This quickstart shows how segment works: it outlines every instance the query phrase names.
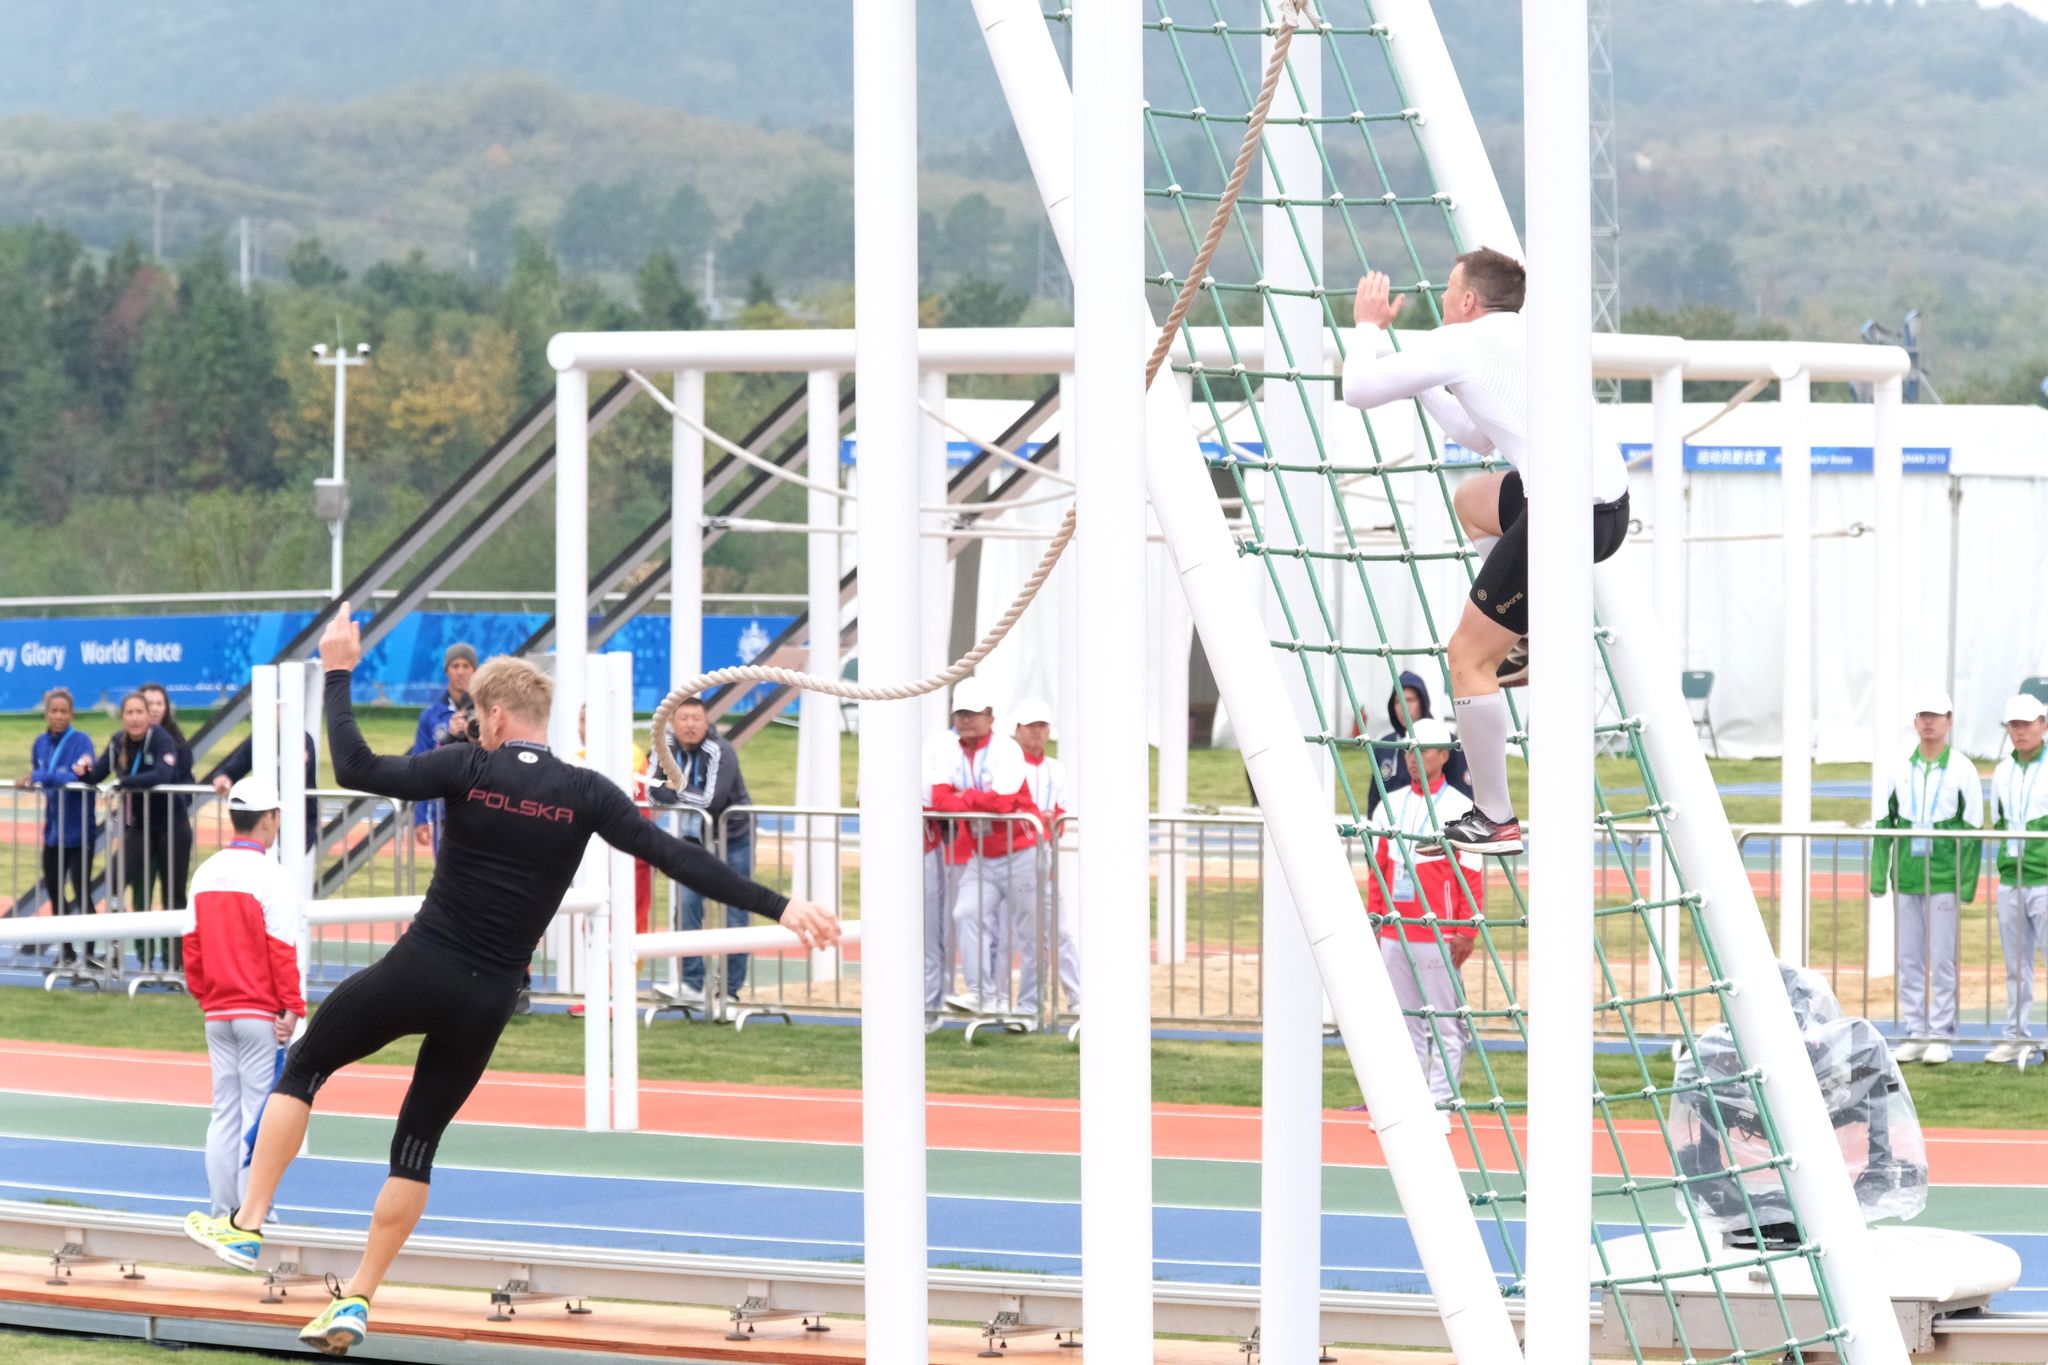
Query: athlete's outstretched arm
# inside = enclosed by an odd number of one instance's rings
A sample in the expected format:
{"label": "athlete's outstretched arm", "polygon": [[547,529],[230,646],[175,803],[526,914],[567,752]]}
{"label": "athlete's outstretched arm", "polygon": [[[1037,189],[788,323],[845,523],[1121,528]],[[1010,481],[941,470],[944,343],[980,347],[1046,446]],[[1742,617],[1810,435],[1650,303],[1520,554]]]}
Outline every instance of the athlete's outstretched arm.
{"label": "athlete's outstretched arm", "polygon": [[358,727],[352,710],[351,671],[361,657],[360,631],[350,619],[348,603],[344,602],[337,617],[329,623],[319,645],[325,670],[325,706],[331,754],[337,782],[344,788],[403,800],[422,801],[462,794],[474,753],[470,745],[449,745],[415,757],[379,756],[372,751]]}
{"label": "athlete's outstretched arm", "polygon": [[794,901],[735,872],[722,859],[696,844],[674,838],[641,816],[637,808],[614,786],[595,773],[590,775],[588,803],[596,835],[612,846],[660,869],[673,880],[712,900],[775,920],[794,931],[811,948],[837,942],[841,932],[837,918],[819,904]]}

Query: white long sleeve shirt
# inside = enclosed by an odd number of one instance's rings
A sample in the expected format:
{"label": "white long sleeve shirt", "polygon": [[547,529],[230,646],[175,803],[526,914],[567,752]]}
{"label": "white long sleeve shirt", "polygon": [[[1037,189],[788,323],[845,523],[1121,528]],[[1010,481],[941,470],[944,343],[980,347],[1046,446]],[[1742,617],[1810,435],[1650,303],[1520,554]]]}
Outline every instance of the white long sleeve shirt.
{"label": "white long sleeve shirt", "polygon": [[[1401,352],[1379,356],[1381,329],[1367,324],[1357,327],[1344,366],[1343,393],[1346,403],[1365,409],[1416,398],[1452,439],[1478,454],[1497,452],[1522,474],[1525,488],[1542,475],[1540,459],[1532,470],[1527,432],[1527,338],[1524,317],[1518,312],[1493,312],[1467,322],[1425,331],[1403,331]],[[1594,501],[1613,502],[1627,491],[1627,469],[1618,448],[1597,447],[1591,452]]]}

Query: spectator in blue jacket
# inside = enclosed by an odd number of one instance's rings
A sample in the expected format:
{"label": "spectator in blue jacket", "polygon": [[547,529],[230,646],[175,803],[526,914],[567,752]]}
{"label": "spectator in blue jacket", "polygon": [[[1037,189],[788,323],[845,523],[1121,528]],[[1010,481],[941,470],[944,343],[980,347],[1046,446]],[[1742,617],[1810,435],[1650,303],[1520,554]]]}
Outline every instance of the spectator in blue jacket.
{"label": "spectator in blue jacket", "polygon": [[[33,741],[29,784],[47,790],[43,847],[43,883],[54,915],[89,913],[91,905],[87,890],[97,835],[93,794],[85,791],[65,792],[64,787],[78,783],[77,764],[91,764],[96,749],[89,735],[74,727],[74,700],[69,690],[58,686],[45,694],[42,707],[47,730]],[[78,962],[78,944],[63,944],[61,962],[68,966]],[[88,967],[99,967],[95,943],[83,945]]]}
{"label": "spectator in blue jacket", "polygon": [[[112,779],[118,789],[121,818],[118,848],[130,911],[150,909],[152,881],[164,888],[166,908],[183,909],[184,885],[171,877],[172,850],[177,846],[180,824],[189,841],[189,820],[184,805],[170,793],[153,794],[153,789],[178,784],[182,774],[178,744],[167,731],[150,723],[148,700],[139,691],[129,693],[121,703],[121,726],[98,759],[81,758],[75,768],[80,777],[95,784]],[[177,959],[167,953],[144,962],[145,967],[162,968]]]}
{"label": "spectator in blue jacket", "polygon": [[[468,689],[478,663],[476,649],[466,642],[450,643],[444,654],[445,694],[425,707],[420,716],[411,753],[415,755],[427,753],[449,742],[468,742],[467,726],[474,716],[474,705]],[[421,847],[437,851],[444,808],[442,802],[419,802],[414,807],[415,839]]]}
{"label": "spectator in blue jacket", "polygon": [[[1400,676],[1400,686],[1390,692],[1387,709],[1392,730],[1371,746],[1369,751],[1379,771],[1379,781],[1367,783],[1367,815],[1371,816],[1379,803],[1382,784],[1388,795],[1410,785],[1411,779],[1402,748],[1395,743],[1405,737],[1414,720],[1432,717],[1431,698],[1423,678],[1415,672],[1405,670]],[[1468,798],[1471,794],[1466,758],[1461,749],[1454,749],[1443,771],[1444,781]]]}
{"label": "spectator in blue jacket", "polygon": [[[725,817],[730,808],[752,806],[735,746],[711,727],[704,702],[694,697],[682,701],[672,713],[669,743],[685,779],[681,791],[668,787],[665,769],[650,755],[648,792],[652,805],[674,808],[680,815],[679,838],[715,849],[722,835],[724,862],[744,877],[753,875],[752,816]],[[682,958],[683,985],[679,997],[684,1004],[704,1004],[705,958]],[[701,893],[681,886],[680,929],[691,932],[704,928],[704,902]],[[745,954],[730,954],[725,960],[725,994],[732,999],[745,987],[749,963]],[[748,922],[745,910],[727,906],[726,927],[742,927]]]}

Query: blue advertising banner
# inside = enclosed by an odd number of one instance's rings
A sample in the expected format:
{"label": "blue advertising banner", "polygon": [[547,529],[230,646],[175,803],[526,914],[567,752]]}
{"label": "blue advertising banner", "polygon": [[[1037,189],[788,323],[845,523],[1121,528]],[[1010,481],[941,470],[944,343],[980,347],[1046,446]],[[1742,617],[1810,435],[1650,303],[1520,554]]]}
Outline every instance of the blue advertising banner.
{"label": "blue advertising banner", "polygon": [[[1688,443],[1684,448],[1684,469],[1696,471],[1719,472],[1778,472],[1781,467],[1782,448],[1777,445],[1696,445]],[[1874,449],[1861,446],[1816,446],[1812,448],[1812,468],[1819,473],[1871,473],[1874,467]],[[1909,474],[1946,474],[1949,470],[1952,450],[1946,447],[1904,447],[1902,468]],[[1647,443],[1621,443],[1623,458],[1632,464],[1649,456],[1653,448]]]}
{"label": "blue advertising banner", "polygon": [[[0,619],[0,712],[37,709],[45,690],[60,684],[70,688],[83,710],[115,705],[125,693],[146,682],[160,682],[178,705],[209,707],[244,686],[254,665],[272,659],[313,617],[309,611],[137,617]],[[414,612],[370,651],[357,672],[357,699],[373,704],[424,705],[442,689],[442,661],[448,644],[467,641],[485,658],[517,649],[545,620],[542,614]],[[669,623],[665,617],[645,616],[627,623],[609,645],[633,653],[637,709],[649,712],[667,690]],[[748,662],[795,619],[789,616],[706,616],[703,625],[703,658],[707,669]],[[759,696],[759,690],[737,709],[746,710]]]}

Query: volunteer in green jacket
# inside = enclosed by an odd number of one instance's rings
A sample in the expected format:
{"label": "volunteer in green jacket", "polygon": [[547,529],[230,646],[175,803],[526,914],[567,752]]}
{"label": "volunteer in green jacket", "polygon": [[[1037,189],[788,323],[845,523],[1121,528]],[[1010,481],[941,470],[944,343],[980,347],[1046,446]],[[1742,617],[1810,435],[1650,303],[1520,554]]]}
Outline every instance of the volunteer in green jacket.
{"label": "volunteer in green jacket", "polygon": [[[1884,895],[1888,876],[1896,890],[1898,1003],[1906,1041],[1894,1051],[1898,1061],[1948,1062],[1957,1030],[1957,967],[1959,903],[1974,902],[1981,858],[1976,842],[1911,834],[1873,840],[1870,888],[1872,895]],[[1949,748],[1953,706],[1946,694],[1932,693],[1922,696],[1913,715],[1919,743],[1890,782],[1878,828],[1911,831],[1981,829],[1981,778],[1967,758]]]}
{"label": "volunteer in green jacket", "polygon": [[[1998,882],[1996,901],[2000,936],[2006,966],[2007,1014],[2002,1041],[1991,1049],[1987,1060],[1998,1064],[2021,1061],[2037,1050],[2028,1025],[2033,993],[2033,964],[2037,949],[2048,950],[2048,841],[2007,839],[2000,842],[1997,863]],[[2048,764],[2043,762],[2044,736],[2048,736],[2048,712],[2038,698],[2020,693],[2008,701],[2003,719],[2013,750],[1997,764],[1992,780],[1992,828],[2007,831],[2048,831],[2048,782],[2038,781]]]}

